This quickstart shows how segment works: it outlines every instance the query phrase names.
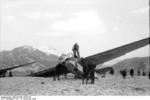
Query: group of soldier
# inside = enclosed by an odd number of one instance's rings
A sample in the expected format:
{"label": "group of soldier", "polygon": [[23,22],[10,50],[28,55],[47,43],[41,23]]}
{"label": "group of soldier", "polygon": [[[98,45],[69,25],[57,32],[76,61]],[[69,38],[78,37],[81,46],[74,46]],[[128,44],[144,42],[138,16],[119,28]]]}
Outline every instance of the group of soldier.
{"label": "group of soldier", "polygon": [[[81,76],[82,78],[82,82],[84,85],[84,80],[86,80],[86,84],[87,84],[89,79],[91,79],[91,84],[95,84],[94,83],[95,76],[94,78],[95,68],[96,66],[94,64],[87,60],[82,58],[80,58],[79,47],[79,46],[76,42],[73,46],[72,50],[73,52],[73,57],[71,57],[75,60],[73,60],[75,63],[75,69],[77,70],[73,70],[77,72],[78,75],[78,64],[79,64],[82,66],[82,70],[83,72],[79,74],[82,74],[78,76]],[[54,77],[54,81],[55,79],[56,74],[58,77],[58,81],[59,79],[59,75],[60,73],[64,73],[66,77],[67,69],[64,67],[66,66],[65,63],[67,61],[68,57],[60,57],[59,61],[60,60],[61,61],[57,64],[56,69],[56,71]],[[75,76],[76,78],[76,75]]]}

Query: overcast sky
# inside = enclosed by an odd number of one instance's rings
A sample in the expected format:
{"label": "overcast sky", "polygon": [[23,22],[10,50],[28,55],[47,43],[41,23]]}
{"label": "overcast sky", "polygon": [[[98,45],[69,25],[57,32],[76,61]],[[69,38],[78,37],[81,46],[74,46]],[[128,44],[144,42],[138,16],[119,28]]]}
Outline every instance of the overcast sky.
{"label": "overcast sky", "polygon": [[[71,52],[73,44],[76,42],[79,44],[80,48],[81,56],[85,57],[90,55],[108,50],[135,41],[145,38],[149,36],[149,0],[0,0],[0,4],[1,10],[0,14],[1,18],[0,27],[0,50],[9,50],[19,46],[25,45],[29,45],[35,47],[48,47],[52,49],[55,49],[61,52],[66,53]],[[140,56],[148,56],[149,54],[148,49],[149,51],[149,46],[140,49],[130,53],[125,57]]]}

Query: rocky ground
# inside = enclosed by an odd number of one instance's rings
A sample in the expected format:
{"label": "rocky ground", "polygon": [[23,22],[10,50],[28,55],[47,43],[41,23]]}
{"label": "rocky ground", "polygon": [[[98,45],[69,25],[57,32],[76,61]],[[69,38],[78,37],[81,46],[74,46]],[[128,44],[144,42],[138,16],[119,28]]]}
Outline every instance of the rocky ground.
{"label": "rocky ground", "polygon": [[68,78],[70,79],[65,79],[62,77],[60,81],[53,81],[53,78],[49,78],[31,77],[15,77],[9,78],[11,77],[4,78],[0,78],[0,95],[49,95],[74,95],[117,95],[150,95],[150,79],[147,78],[149,77],[141,77],[143,76],[133,78],[129,77],[126,79],[122,79],[122,77],[118,76],[108,76],[104,78],[99,77],[99,79],[96,79],[96,81],[94,85],[89,84],[87,85],[83,85],[80,79],[76,79]]}

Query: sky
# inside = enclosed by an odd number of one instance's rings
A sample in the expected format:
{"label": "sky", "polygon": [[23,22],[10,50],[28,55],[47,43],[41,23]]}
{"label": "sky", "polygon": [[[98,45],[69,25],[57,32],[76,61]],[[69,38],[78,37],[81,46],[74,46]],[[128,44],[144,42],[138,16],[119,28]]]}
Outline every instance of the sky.
{"label": "sky", "polygon": [[[73,44],[77,42],[80,47],[80,52],[81,56],[85,57],[124,45],[144,38],[149,37],[149,0],[0,0],[0,51],[5,50],[10,50],[17,47],[24,45],[29,45],[38,48],[43,47],[47,47],[51,49],[55,49],[63,53],[72,52],[72,48]],[[129,53],[122,57],[134,57],[149,56],[149,46],[147,46]]]}

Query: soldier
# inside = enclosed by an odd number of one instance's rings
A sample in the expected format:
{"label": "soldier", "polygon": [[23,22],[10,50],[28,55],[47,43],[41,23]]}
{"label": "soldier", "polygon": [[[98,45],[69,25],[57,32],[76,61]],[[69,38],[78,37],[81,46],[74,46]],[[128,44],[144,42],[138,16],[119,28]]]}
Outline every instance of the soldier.
{"label": "soldier", "polygon": [[8,71],[9,77],[12,77],[13,76],[11,71]]}
{"label": "soldier", "polygon": [[72,51],[73,51],[73,55],[75,59],[76,60],[75,65],[77,69],[75,69],[76,72],[78,68],[78,64],[77,64],[80,60],[79,47],[79,46],[76,42],[73,46]]}
{"label": "soldier", "polygon": [[76,58],[79,62],[80,58],[79,49],[79,45],[76,43],[75,43],[72,49],[75,60]]}

